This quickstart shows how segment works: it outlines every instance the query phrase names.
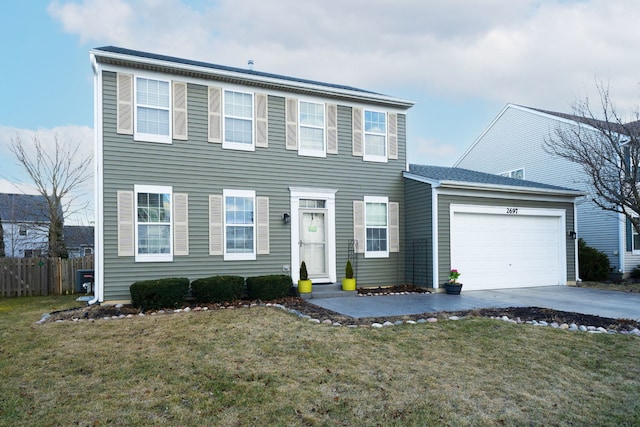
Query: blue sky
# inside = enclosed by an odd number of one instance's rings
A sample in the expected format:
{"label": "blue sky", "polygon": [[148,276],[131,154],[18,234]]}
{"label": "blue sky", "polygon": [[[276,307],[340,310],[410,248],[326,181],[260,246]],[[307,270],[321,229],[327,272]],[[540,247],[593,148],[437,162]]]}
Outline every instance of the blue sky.
{"label": "blue sky", "polygon": [[54,135],[79,143],[86,154],[92,151],[93,101],[93,79],[89,61],[90,48],[112,45],[244,68],[248,59],[253,59],[258,70],[358,87],[416,101],[408,116],[408,156],[411,163],[452,165],[509,102],[568,113],[576,100],[595,96],[595,80],[606,81],[620,110],[631,111],[637,104],[640,79],[640,43],[636,20],[640,13],[640,3],[635,0],[481,0],[393,0],[332,0],[301,2],[297,0],[108,0],[9,1],[0,15],[0,37],[3,56],[0,87],[0,191],[12,191],[9,183],[28,183],[7,147],[13,137],[29,140],[35,131],[43,141],[52,141]]}

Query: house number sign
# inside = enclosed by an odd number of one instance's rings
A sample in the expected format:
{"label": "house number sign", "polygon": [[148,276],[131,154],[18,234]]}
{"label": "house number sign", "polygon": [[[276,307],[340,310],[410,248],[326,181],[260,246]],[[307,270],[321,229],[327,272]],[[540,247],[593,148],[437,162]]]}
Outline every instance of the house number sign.
{"label": "house number sign", "polygon": [[518,214],[518,208],[506,208],[506,212],[507,214],[511,214],[513,215]]}

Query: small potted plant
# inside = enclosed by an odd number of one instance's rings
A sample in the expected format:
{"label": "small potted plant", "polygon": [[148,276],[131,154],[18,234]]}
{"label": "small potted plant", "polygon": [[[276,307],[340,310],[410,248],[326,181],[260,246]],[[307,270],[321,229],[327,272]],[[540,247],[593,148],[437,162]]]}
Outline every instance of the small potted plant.
{"label": "small potted plant", "polygon": [[354,274],[351,262],[349,259],[346,264],[345,271],[345,278],[342,279],[342,291],[356,291],[356,280],[353,276]]}
{"label": "small potted plant", "polygon": [[451,269],[449,275],[449,281],[445,285],[445,289],[447,294],[455,295],[459,295],[461,291],[463,285],[457,281],[461,274],[457,269]]}
{"label": "small potted plant", "polygon": [[303,260],[300,267],[300,272],[298,284],[298,293],[312,293],[312,281],[308,279],[308,274],[306,264]]}

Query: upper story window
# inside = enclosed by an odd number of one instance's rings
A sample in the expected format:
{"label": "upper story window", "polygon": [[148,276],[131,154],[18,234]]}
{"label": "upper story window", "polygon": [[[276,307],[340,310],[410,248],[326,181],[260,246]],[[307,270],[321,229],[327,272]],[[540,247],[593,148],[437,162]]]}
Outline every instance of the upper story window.
{"label": "upper story window", "polygon": [[388,227],[389,225],[388,218],[388,199],[385,197],[364,197],[365,211],[365,231],[366,229],[365,257],[389,257]]}
{"label": "upper story window", "polygon": [[517,179],[525,179],[524,176],[524,168],[521,168],[513,170],[504,172],[498,175]]}
{"label": "upper story window", "polygon": [[135,212],[136,230],[135,251],[136,261],[171,261],[173,256],[172,237],[172,191],[171,187],[135,185]]}
{"label": "upper story window", "polygon": [[369,110],[364,110],[364,148],[363,159],[367,161],[372,161],[387,162],[387,127],[386,114],[387,113]]}
{"label": "upper story window", "polygon": [[253,100],[253,94],[228,90],[224,90],[224,133],[223,148],[227,148],[251,151],[255,149],[253,133],[253,121],[254,117]]}
{"label": "upper story window", "polygon": [[224,260],[256,260],[255,239],[255,192],[243,190],[223,190],[224,206]]}
{"label": "upper story window", "polygon": [[27,236],[27,228],[26,224],[19,224],[18,228],[18,232],[19,236]]}
{"label": "upper story window", "polygon": [[135,77],[135,106],[134,139],[154,142],[171,143],[171,130],[170,107],[171,103],[170,86],[170,81],[153,79],[141,77]]}
{"label": "upper story window", "polygon": [[325,104],[300,101],[299,106],[299,154],[304,155],[322,157],[326,157],[325,140]]}

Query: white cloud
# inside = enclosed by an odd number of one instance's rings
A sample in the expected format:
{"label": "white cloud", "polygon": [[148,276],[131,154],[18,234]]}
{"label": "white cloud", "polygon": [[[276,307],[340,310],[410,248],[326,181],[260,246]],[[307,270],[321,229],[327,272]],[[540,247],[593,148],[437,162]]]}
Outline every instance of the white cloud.
{"label": "white cloud", "polygon": [[259,70],[353,85],[376,90],[383,87],[387,91],[399,83],[421,92],[476,97],[566,111],[575,100],[594,93],[594,79],[608,80],[620,105],[627,108],[635,104],[638,95],[636,70],[640,68],[636,17],[640,15],[640,2],[633,0],[610,1],[512,0],[452,0],[444,2],[410,0],[388,1],[382,0],[348,1],[301,2],[297,0],[222,0],[215,2],[197,2],[192,6],[178,0],[88,0],[73,2],[56,0],[49,5],[49,13],[63,24],[65,31],[79,36],[82,43],[110,44],[235,66],[243,66],[252,58]]}

